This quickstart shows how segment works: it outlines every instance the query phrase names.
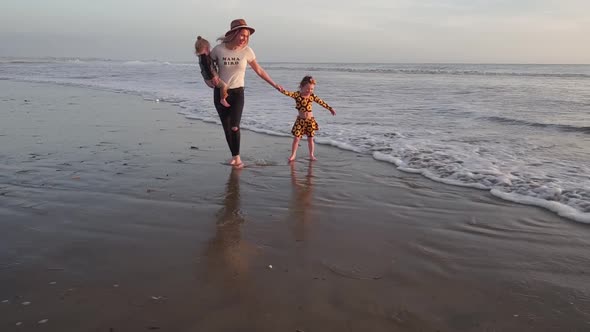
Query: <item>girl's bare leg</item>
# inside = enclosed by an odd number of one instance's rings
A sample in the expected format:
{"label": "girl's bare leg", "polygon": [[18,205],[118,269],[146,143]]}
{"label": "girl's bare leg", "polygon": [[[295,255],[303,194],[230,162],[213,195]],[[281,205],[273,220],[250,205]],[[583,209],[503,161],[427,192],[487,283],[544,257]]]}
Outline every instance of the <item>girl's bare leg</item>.
{"label": "girl's bare leg", "polygon": [[295,160],[296,156],[296,154],[299,144],[301,138],[299,137],[294,137],[292,145],[292,153],[288,160],[291,161]]}
{"label": "girl's bare leg", "polygon": [[308,144],[310,160],[312,160],[313,161],[318,159],[314,156],[315,145],[314,143],[314,139],[312,136],[308,136]]}

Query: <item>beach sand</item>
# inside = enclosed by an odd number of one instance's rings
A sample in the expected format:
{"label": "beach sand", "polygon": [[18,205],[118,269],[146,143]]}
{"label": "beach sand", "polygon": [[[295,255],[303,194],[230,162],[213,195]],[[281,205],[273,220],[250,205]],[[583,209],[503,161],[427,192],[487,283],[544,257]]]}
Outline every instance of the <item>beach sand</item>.
{"label": "beach sand", "polygon": [[390,164],[375,161],[371,157],[318,144],[316,163],[306,160],[307,145],[303,141],[297,162],[287,164],[291,139],[242,131],[242,156],[247,167],[238,171],[225,164],[230,157],[220,126],[186,119],[174,105],[122,94],[66,86],[0,81],[1,128],[0,132],[0,331],[398,331],[590,331],[590,229],[538,208],[504,202],[483,191],[440,184],[417,175],[399,172]]}

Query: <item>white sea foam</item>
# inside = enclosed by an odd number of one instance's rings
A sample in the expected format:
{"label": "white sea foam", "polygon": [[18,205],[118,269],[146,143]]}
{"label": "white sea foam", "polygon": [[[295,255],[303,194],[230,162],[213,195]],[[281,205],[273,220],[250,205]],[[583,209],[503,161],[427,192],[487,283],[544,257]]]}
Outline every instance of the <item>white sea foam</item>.
{"label": "white sea foam", "polygon": [[317,143],[322,144],[330,145],[345,150],[356,152],[362,152],[362,149],[351,144],[331,139],[327,138],[320,137],[316,137],[315,140]]}
{"label": "white sea foam", "polygon": [[500,198],[518,203],[537,206],[547,209],[554,212],[563,217],[583,223],[587,223],[590,224],[590,213],[583,213],[571,207],[555,201],[546,200],[546,199],[513,193],[509,193],[496,189],[492,189],[490,193]]}
{"label": "white sea foam", "polygon": [[254,126],[242,125],[241,128],[259,133],[275,136],[290,137],[290,134],[288,134],[284,132],[280,132],[273,130],[264,129],[258,128]]}

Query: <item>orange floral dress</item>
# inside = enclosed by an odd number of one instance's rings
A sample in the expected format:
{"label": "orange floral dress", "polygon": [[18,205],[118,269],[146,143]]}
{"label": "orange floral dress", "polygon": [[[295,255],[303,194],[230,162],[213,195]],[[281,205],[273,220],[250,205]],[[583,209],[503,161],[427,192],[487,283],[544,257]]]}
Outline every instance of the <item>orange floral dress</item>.
{"label": "orange floral dress", "polygon": [[[316,95],[312,93],[309,97],[303,97],[299,91],[292,92],[283,90],[282,93],[294,99],[296,103],[295,107],[298,111],[303,113],[312,112],[312,105],[314,101],[331,112],[333,108]],[[296,119],[291,131],[292,134],[297,137],[302,137],[304,133],[309,137],[315,136],[315,131],[319,130],[319,127],[314,117],[303,118],[298,116]]]}

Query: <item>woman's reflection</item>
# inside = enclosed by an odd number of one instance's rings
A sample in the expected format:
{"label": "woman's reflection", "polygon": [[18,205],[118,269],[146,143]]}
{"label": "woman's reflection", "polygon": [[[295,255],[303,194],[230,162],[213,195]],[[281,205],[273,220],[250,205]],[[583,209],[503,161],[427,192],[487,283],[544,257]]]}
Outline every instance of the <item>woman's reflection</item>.
{"label": "woman's reflection", "polygon": [[249,265],[249,258],[253,255],[255,248],[254,244],[243,242],[241,231],[241,226],[245,221],[240,208],[240,184],[239,177],[242,170],[233,167],[227,182],[222,207],[218,212],[216,216],[216,229],[214,237],[209,241],[206,254],[208,263],[209,276],[213,278],[225,279],[228,281],[234,281],[237,279],[242,279],[246,276]]}
{"label": "woman's reflection", "polygon": [[305,240],[309,223],[311,222],[310,215],[312,207],[313,197],[313,162],[309,162],[306,175],[302,178],[298,178],[297,169],[296,171],[295,163],[290,163],[291,169],[292,191],[293,191],[291,207],[291,218],[294,222],[293,229],[296,241],[301,241]]}
{"label": "woman's reflection", "polygon": [[198,281],[199,293],[206,309],[199,319],[197,331],[256,331],[261,323],[267,317],[260,314],[264,310],[260,306],[260,289],[253,273],[254,259],[258,252],[256,245],[244,238],[243,228],[248,222],[242,213],[241,206],[240,176],[243,169],[233,168],[226,183],[224,194],[221,198],[221,207],[215,216],[214,221],[215,233],[206,245],[204,253],[206,267],[198,272],[202,279]]}

